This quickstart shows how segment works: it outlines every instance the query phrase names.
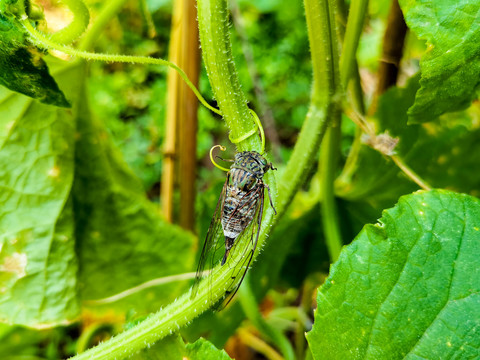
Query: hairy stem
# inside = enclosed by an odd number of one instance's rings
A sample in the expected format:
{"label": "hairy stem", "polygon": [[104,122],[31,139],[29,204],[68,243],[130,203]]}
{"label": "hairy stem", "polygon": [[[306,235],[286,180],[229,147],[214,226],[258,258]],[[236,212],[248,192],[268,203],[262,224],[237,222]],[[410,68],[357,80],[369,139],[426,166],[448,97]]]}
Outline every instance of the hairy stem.
{"label": "hairy stem", "polygon": [[[202,54],[214,95],[222,112],[225,121],[230,129],[230,139],[237,139],[252,129],[256,130],[256,126],[247,106],[247,100],[241,89],[232,53],[229,32],[227,0],[197,0],[198,8],[199,30],[202,49]],[[250,150],[260,150],[260,140],[258,136],[251,136],[236,144],[239,151]]]}
{"label": "hairy stem", "polygon": [[169,67],[178,72],[178,73],[203,105],[211,111],[221,115],[221,112],[209,105],[197,89],[189,79],[185,72],[175,64],[163,59],[149,57],[122,55],[113,55],[109,54],[93,53],[76,49],[56,43],[50,39],[44,34],[34,28],[24,13],[24,17],[20,21],[31,38],[32,43],[40,48],[53,49],[74,57],[83,58],[89,60],[98,60],[108,62],[118,62],[140,64],[149,64],[165,66]]}

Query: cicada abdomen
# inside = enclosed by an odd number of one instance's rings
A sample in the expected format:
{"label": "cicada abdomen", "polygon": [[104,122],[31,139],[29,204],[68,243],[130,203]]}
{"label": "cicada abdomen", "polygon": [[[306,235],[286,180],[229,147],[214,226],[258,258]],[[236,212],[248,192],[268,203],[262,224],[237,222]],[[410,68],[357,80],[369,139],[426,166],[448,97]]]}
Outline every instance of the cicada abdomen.
{"label": "cicada abdomen", "polygon": [[[239,238],[245,236],[250,237],[243,243],[246,249],[239,249],[244,255],[237,263],[229,265],[234,268],[231,278],[231,285],[227,290],[227,299],[224,306],[233,298],[247,271],[256,248],[260,231],[263,212],[265,187],[269,191],[268,187],[263,181],[263,177],[268,170],[275,168],[262,155],[254,151],[245,151],[236,154],[225,183],[214,215],[208,231],[198,266],[195,283],[191,293],[194,297],[201,279],[206,266],[214,267],[216,259],[215,255],[222,237],[219,231],[223,231],[225,250],[221,263],[222,266],[227,263],[230,252],[237,244]],[[271,207],[275,210],[269,195]]]}
{"label": "cicada abdomen", "polygon": [[225,238],[225,254],[222,260],[222,266],[226,261],[228,255],[238,236],[250,225],[261,202],[263,207],[264,190],[265,186],[262,179],[265,173],[268,169],[273,168],[271,163],[267,163],[266,159],[261,155],[256,152],[250,151],[236,153],[235,159],[230,171],[227,176],[227,181],[225,199],[221,221],[222,226]]}

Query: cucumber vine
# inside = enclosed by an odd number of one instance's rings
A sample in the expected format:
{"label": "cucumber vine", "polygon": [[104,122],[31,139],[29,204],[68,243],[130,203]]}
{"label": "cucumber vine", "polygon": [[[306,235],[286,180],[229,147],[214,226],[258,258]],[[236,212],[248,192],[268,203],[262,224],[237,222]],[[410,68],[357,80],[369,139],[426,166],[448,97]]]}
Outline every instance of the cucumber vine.
{"label": "cucumber vine", "polygon": [[[259,150],[265,148],[258,136],[252,136],[256,131],[257,116],[248,108],[245,96],[241,90],[233,59],[229,35],[228,12],[227,0],[198,0],[197,5],[200,36],[207,73],[221,111],[210,106],[201,95],[182,70],[177,65],[162,59],[135,56],[100,54],[92,53],[84,50],[92,41],[92,36],[87,32],[78,49],[66,45],[80,35],[85,29],[88,22],[88,15],[81,9],[83,2],[79,0],[70,0],[64,2],[75,15],[74,21],[58,34],[48,35],[36,29],[26,12],[23,0],[18,0],[16,11],[17,18],[34,45],[45,50],[56,50],[72,56],[90,60],[162,65],[175,69],[195,94],[203,105],[224,118],[231,131],[230,136],[237,145],[238,150]],[[308,31],[311,44],[314,75],[310,109],[296,145],[285,172],[280,180],[277,204],[278,216],[274,217],[271,208],[265,211],[258,249],[264,245],[267,235],[278,220],[285,211],[313,163],[311,159],[315,157],[328,125],[328,119],[338,102],[339,95],[337,89],[331,86],[339,81],[337,72],[332,71],[332,53],[337,42],[336,35],[331,30],[335,20],[333,11],[327,6],[328,0],[317,1],[305,0],[307,18],[316,19],[309,24]],[[91,349],[74,357],[75,360],[95,358],[110,359],[126,357],[177,331],[210,307],[210,299],[221,299],[224,295],[224,288],[229,276],[230,269],[224,267],[219,269],[210,281],[210,288],[200,286],[197,296],[192,300],[189,292],[134,327]],[[277,187],[273,173],[269,173],[266,177],[273,194],[276,194]],[[110,6],[109,11],[113,12],[123,0],[115,0]],[[322,80],[336,78],[333,82]]]}

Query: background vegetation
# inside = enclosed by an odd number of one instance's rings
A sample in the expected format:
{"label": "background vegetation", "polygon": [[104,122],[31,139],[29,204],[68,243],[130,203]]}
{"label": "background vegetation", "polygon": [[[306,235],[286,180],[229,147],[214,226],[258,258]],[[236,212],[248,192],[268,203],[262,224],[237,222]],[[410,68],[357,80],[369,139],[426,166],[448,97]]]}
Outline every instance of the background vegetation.
{"label": "background vegetation", "polygon": [[[57,51],[47,56],[46,45],[30,34],[21,15],[21,1],[1,0],[0,9],[0,117],[0,359],[60,359],[83,353],[86,358],[111,358],[128,354],[140,359],[157,358],[318,358],[423,358],[479,358],[480,254],[480,170],[480,110],[477,99],[480,69],[479,4],[473,0],[452,2],[400,1],[400,5],[383,1],[304,1],[246,0],[230,1],[229,23],[224,23],[221,11],[209,19],[208,4],[226,6],[223,1],[198,1],[203,55],[197,87],[210,105],[221,109],[225,119],[202,106],[198,107],[198,125],[194,158],[194,203],[186,206],[179,189],[186,176],[176,167],[171,217],[159,209],[168,159],[163,148],[169,137],[167,96],[173,92],[164,65],[74,61]],[[214,144],[227,145],[226,158],[232,158],[236,150],[259,149],[256,135],[236,145],[229,140],[251,130],[254,121],[234,118],[246,109],[244,99],[261,117],[267,136],[267,153],[279,171],[267,177],[280,215],[273,217],[270,208],[265,215],[259,254],[235,300],[222,312],[212,312],[199,302],[213,293],[221,294],[221,276],[193,302],[188,295],[199,252],[226,175],[212,166],[207,153]],[[54,32],[69,22],[73,10],[76,21],[91,25],[72,47],[99,53],[171,58],[174,50],[174,5],[170,0],[120,1],[106,2],[87,0],[88,14],[70,3],[32,2],[28,15],[43,32]],[[183,228],[165,221],[165,216],[177,224],[188,206],[192,206],[195,222]],[[48,37],[57,44],[69,44],[80,35],[71,30]],[[235,60],[236,71],[223,78],[208,54],[220,64]],[[205,40],[229,44],[221,29],[229,30],[232,54]]]}

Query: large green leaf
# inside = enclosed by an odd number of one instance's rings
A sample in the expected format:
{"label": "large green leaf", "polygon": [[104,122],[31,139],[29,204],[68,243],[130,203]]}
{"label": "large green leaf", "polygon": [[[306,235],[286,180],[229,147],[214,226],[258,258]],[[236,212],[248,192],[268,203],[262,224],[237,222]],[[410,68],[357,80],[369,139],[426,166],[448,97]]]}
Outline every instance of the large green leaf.
{"label": "large green leaf", "polygon": [[46,104],[50,104],[62,107],[70,107],[69,103],[53,78],[50,74],[47,66],[42,58],[43,54],[33,46],[27,42],[25,35],[21,27],[13,17],[3,16],[0,12],[0,84],[14,91],[21,93],[38,100]]}
{"label": "large green leaf", "polygon": [[[84,68],[78,64],[57,65],[57,78],[75,102],[74,112],[43,104],[22,95],[6,90],[0,90],[0,156],[0,181],[2,206],[0,214],[0,321],[42,328],[70,321],[79,315],[79,298],[94,299],[109,296],[154,278],[191,271],[193,267],[193,235],[167,223],[158,215],[158,211],[146,198],[139,181],[124,163],[101,124],[92,122],[84,100],[76,100],[82,93]],[[118,305],[122,312],[133,307],[137,311],[157,310],[160,305],[172,300],[188,283],[175,283],[131,297]]]}
{"label": "large green leaf", "polygon": [[427,41],[428,48],[420,63],[422,72],[421,87],[417,94],[415,103],[409,110],[409,121],[416,123],[434,120],[440,115],[446,112],[457,111],[468,107],[473,99],[477,96],[476,92],[480,84],[480,24],[478,20],[480,13],[480,2],[476,0],[461,0],[457,1],[445,0],[399,0],[407,25],[422,39]]}
{"label": "large green leaf", "polygon": [[480,257],[480,201],[470,196],[441,190],[427,192],[422,191],[401,198],[395,207],[385,211],[378,224],[365,226],[354,242],[343,250],[339,259],[331,268],[331,273],[323,286],[319,289],[314,327],[307,337],[315,359],[450,359],[454,358],[471,359],[480,357],[480,338],[477,333],[480,328],[480,268],[478,264]]}
{"label": "large green leaf", "polygon": [[[79,309],[76,294],[76,275],[78,266],[76,261],[72,203],[69,199],[74,170],[74,119],[70,111],[42,104],[27,97],[4,89],[0,89],[0,181],[1,192],[0,225],[0,321],[39,327],[51,326],[71,320],[78,315]],[[61,69],[57,66],[57,76],[66,83],[65,90],[74,98],[77,93],[77,85],[82,73],[78,67],[63,64]]]}
{"label": "large green leaf", "polygon": [[195,343],[186,345],[187,353],[189,359],[196,360],[229,360],[230,358],[224,350],[218,350],[216,347],[206,340],[200,337]]}
{"label": "large green leaf", "polygon": [[[79,106],[75,162],[74,203],[77,245],[80,263],[80,286],[82,299],[93,300],[110,296],[155,278],[192,271],[194,259],[193,245],[195,240],[192,234],[168,223],[160,217],[158,209],[148,201],[140,181],[125,163],[118,149],[114,147],[107,131],[101,122],[91,117],[84,96]],[[108,304],[109,309],[116,305],[123,311],[132,308],[140,312],[157,310],[161,306],[173,300],[189,283],[176,283],[147,290],[130,297],[114,305]]]}

